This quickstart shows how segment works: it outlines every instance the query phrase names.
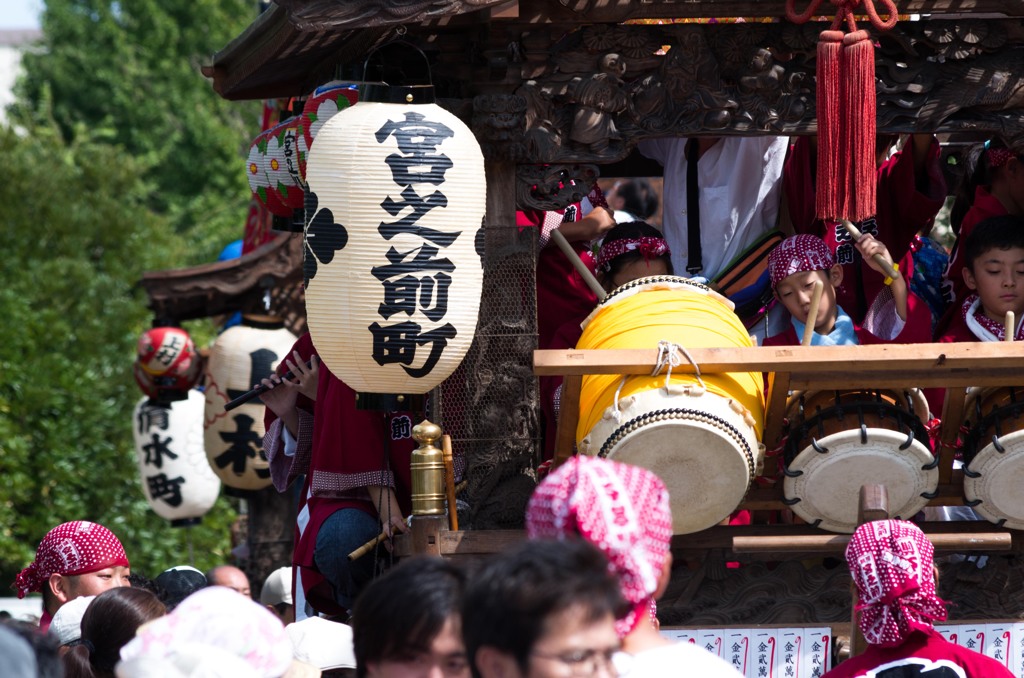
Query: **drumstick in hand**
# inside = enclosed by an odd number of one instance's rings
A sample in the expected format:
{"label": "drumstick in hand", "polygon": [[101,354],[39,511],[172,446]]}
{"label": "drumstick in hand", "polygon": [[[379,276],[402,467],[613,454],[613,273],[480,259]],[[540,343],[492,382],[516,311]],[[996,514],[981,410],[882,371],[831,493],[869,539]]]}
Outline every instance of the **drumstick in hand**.
{"label": "drumstick in hand", "polygon": [[557,228],[551,231],[551,237],[567,258],[599,301],[603,301],[606,297],[607,293],[599,283],[596,278],[582,261],[579,255],[572,247],[563,234]]}
{"label": "drumstick in hand", "polygon": [[1011,310],[1006,312],[1004,323],[1004,341],[1012,342],[1015,338],[1016,323],[1015,322],[1015,313]]}
{"label": "drumstick in hand", "polygon": [[389,535],[385,532],[382,532],[352,552],[348,556],[348,561],[354,561],[370,552],[373,549],[380,543],[388,539]]}
{"label": "drumstick in hand", "polygon": [[820,280],[815,280],[809,311],[805,324],[801,345],[806,346],[811,345],[817,315],[823,290],[823,282]]}
{"label": "drumstick in hand", "polygon": [[[893,267],[891,262],[885,258],[882,254],[876,253],[872,257],[883,269],[887,278],[896,278],[899,274]],[[849,220],[843,219],[842,224],[849,233],[854,242],[858,241],[862,234]]]}

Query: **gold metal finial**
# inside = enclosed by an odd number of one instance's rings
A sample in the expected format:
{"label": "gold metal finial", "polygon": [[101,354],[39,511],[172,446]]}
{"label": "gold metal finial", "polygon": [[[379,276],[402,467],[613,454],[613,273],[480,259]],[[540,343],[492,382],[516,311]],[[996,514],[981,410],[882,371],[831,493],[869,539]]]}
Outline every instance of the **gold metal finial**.
{"label": "gold metal finial", "polygon": [[406,101],[410,103],[412,102],[414,98],[413,94],[409,93],[406,96]]}
{"label": "gold metal finial", "polygon": [[440,439],[442,432],[440,426],[425,420],[413,427],[412,436],[419,444],[418,448],[412,452],[411,458],[412,502],[412,514],[416,516],[444,515],[446,511],[445,472],[443,453],[434,443]]}

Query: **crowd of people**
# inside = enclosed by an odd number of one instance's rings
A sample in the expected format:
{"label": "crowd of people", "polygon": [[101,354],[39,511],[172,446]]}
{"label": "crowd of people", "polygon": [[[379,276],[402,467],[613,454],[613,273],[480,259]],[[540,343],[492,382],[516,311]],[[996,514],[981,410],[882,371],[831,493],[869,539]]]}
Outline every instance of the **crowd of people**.
{"label": "crowd of people", "polygon": [[[361,589],[346,623],[317,613],[294,623],[290,567],[269,575],[258,603],[248,595],[245,575],[219,566],[206,575],[186,566],[171,568],[152,581],[135,576],[117,538],[101,525],[80,520],[55,527],[41,542],[34,561],[17,578],[18,593],[42,591],[47,600],[44,618],[38,628],[19,623],[0,624],[0,664],[10,678],[175,678],[355,676],[373,678],[557,678],[562,676],[637,677],[678,675],[724,678],[743,676],[732,664],[693,643],[672,641],[660,633],[655,605],[666,589],[672,569],[672,521],[668,493],[662,480],[646,469],[599,458],[575,456],[539,483],[526,511],[527,539],[479,562],[457,563],[425,555],[405,559]],[[867,651],[838,665],[826,678],[882,675],[876,669],[907,670],[944,667],[943,675],[973,678],[1013,676],[1001,662],[944,640],[933,624],[946,619],[946,604],[937,597],[933,546],[916,524],[886,519],[860,525],[847,547],[846,558],[857,593],[858,626],[869,644]]]}

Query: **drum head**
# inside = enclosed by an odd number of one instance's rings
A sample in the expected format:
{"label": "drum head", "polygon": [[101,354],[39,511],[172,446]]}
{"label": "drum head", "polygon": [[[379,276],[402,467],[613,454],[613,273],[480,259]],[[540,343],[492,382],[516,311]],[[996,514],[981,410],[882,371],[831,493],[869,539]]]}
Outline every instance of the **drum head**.
{"label": "drum head", "polygon": [[619,410],[609,407],[591,431],[579,444],[580,453],[604,457],[646,468],[654,472],[664,481],[669,492],[674,534],[692,533],[714,526],[729,516],[741,503],[760,462],[762,453],[753,428],[748,425],[743,414],[734,401],[709,392],[668,394],[665,389],[654,389],[624,398],[619,402]]}
{"label": "drum head", "polygon": [[755,450],[742,454],[738,453],[736,436],[726,429],[697,415],[693,418],[659,421],[643,426],[625,437],[607,453],[607,458],[649,469],[664,481],[668,490],[672,509],[674,534],[686,534],[710,528],[728,517],[741,503],[747,492],[753,472]]}
{"label": "drum head", "polygon": [[929,500],[921,494],[935,492],[939,478],[937,467],[927,470],[921,468],[934,462],[933,456],[921,442],[915,439],[906,450],[898,449],[907,442],[907,434],[885,429],[867,429],[867,442],[863,444],[860,429],[839,432],[825,437],[818,441],[820,452],[809,446],[798,454],[788,468],[784,483],[784,493],[794,512],[808,522],[833,532],[851,533],[856,529],[860,487],[866,484],[878,484],[886,486],[891,516],[908,519],[926,506]]}
{"label": "drum head", "polygon": [[998,443],[1006,452],[999,452],[995,443],[990,443],[975,456],[965,470],[964,485],[964,494],[968,502],[981,501],[973,509],[991,522],[1013,529],[1024,529],[1024,498],[1021,494],[1021,489],[1024,485],[1024,431],[1017,431],[1000,437]]}

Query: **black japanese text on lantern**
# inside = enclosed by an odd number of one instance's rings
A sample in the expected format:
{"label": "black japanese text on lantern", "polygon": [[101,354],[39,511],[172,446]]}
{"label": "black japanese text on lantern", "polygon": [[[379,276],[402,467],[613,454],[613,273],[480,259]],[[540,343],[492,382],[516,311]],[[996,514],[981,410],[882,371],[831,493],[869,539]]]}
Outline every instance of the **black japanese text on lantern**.
{"label": "black japanese text on lantern", "polygon": [[[158,469],[162,469],[164,457],[177,460],[178,454],[172,451],[173,437],[162,438],[159,431],[167,431],[169,427],[168,410],[163,407],[146,405],[139,410],[137,423],[140,433],[150,433],[150,442],[142,446],[145,456],[144,464],[148,467],[154,466]],[[186,482],[184,477],[169,478],[166,473],[162,472],[152,475],[146,474],[145,478],[150,496],[155,500],[159,499],[173,507],[179,507],[182,502],[181,486]]]}
{"label": "black japanese text on lantern", "polygon": [[[391,137],[395,138],[399,152],[390,154],[385,160],[395,183],[400,187],[399,201],[389,194],[380,205],[392,217],[401,217],[392,222],[380,222],[378,232],[388,241],[399,235],[411,235],[423,240],[419,245],[401,252],[392,245],[385,254],[387,262],[370,270],[383,285],[383,301],[378,308],[378,315],[389,324],[373,323],[368,327],[373,336],[373,359],[381,366],[397,362],[412,377],[421,378],[429,374],[439,360],[449,340],[456,336],[456,328],[450,323],[440,324],[448,310],[448,292],[455,266],[451,260],[439,255],[459,237],[461,231],[442,231],[419,224],[420,219],[434,208],[448,206],[448,197],[439,189],[445,182],[444,173],[453,166],[452,160],[437,149],[446,139],[455,135],[453,131],[442,123],[430,121],[419,112],[406,112],[404,121],[389,120],[375,133],[378,143],[384,143]],[[414,367],[417,348],[429,346],[429,354],[420,367]],[[411,318],[418,312],[432,324],[426,327]],[[394,323],[395,315],[402,320]]]}

